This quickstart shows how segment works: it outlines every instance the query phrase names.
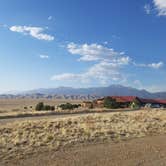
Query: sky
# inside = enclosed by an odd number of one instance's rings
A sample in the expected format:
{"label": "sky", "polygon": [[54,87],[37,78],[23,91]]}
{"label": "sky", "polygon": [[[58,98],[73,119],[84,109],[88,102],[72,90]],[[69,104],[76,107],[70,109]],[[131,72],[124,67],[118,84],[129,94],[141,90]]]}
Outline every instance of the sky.
{"label": "sky", "polygon": [[61,86],[74,87],[87,87],[108,86],[112,84],[119,84],[136,88],[148,90],[152,92],[161,91],[166,91],[166,1],[164,0],[104,0],[27,0],[0,0],[0,7],[0,92],[29,90],[39,88],[52,88]]}

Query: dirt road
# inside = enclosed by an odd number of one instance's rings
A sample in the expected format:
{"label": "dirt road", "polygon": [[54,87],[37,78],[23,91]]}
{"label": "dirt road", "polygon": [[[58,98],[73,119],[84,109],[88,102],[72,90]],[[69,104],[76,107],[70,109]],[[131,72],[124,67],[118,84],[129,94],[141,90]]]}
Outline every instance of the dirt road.
{"label": "dirt road", "polygon": [[[107,115],[117,112],[122,112],[122,110],[116,110],[118,111],[114,110],[115,111],[111,110],[112,111],[95,112],[86,112],[70,113],[54,113],[54,112],[49,114],[37,115],[33,116],[35,115],[30,115],[26,116],[28,115],[23,116],[25,115],[18,117],[20,116],[12,117],[13,116],[9,117],[4,117],[6,118],[0,117],[0,125],[3,124],[5,124],[11,122],[23,121],[28,120],[28,121],[30,120],[34,120],[49,119],[62,118],[69,117],[82,116],[87,115],[98,114],[102,115],[105,114],[109,114]],[[130,112],[130,111],[134,112],[138,112],[140,110],[125,110],[125,112]]]}
{"label": "dirt road", "polygon": [[30,166],[28,165],[35,166],[91,166],[166,166],[166,135],[162,136],[157,136],[142,138],[138,138],[133,140],[129,140],[124,142],[116,143],[91,144],[76,145],[76,146],[65,148],[58,151],[43,152],[36,154],[32,154],[22,159],[15,159],[4,165],[0,164],[2,166]]}

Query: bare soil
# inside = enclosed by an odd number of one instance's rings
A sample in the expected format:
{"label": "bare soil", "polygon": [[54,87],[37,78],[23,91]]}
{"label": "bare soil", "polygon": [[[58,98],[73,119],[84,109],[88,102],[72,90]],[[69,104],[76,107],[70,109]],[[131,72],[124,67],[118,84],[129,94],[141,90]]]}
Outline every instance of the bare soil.
{"label": "bare soil", "polygon": [[74,146],[61,149],[57,151],[55,150],[37,153],[38,154],[32,154],[28,155],[21,159],[14,159],[5,164],[0,164],[2,166],[30,166],[28,165],[35,166],[92,166],[166,166],[166,134],[161,136],[157,136],[141,138],[134,139],[117,143],[113,143],[109,142],[105,143],[89,144],[78,144]]}
{"label": "bare soil", "polygon": [[[44,99],[0,99],[0,113],[11,112],[11,111],[18,112],[27,111],[31,110],[30,106],[31,106],[33,110],[34,109],[37,103],[40,102],[44,102],[46,104],[51,105],[55,105],[56,107],[56,105],[68,102],[73,103],[81,103],[81,100],[67,100],[63,99],[65,100],[59,99],[46,99],[42,98]],[[24,107],[27,107],[27,110],[24,109]]]}

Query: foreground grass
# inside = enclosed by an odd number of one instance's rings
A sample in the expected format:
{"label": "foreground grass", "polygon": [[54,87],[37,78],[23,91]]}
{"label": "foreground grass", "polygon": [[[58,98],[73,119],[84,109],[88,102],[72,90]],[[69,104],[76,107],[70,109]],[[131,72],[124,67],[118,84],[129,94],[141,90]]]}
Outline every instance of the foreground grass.
{"label": "foreground grass", "polygon": [[21,157],[27,154],[44,150],[58,149],[60,147],[78,142],[111,140],[118,141],[124,139],[132,138],[141,137],[148,135],[166,134],[166,111],[159,111],[151,110],[153,111],[143,110],[145,111],[130,112],[98,114],[94,114],[88,115],[63,118],[58,119],[36,120],[16,122],[0,126],[0,161],[15,157]]}

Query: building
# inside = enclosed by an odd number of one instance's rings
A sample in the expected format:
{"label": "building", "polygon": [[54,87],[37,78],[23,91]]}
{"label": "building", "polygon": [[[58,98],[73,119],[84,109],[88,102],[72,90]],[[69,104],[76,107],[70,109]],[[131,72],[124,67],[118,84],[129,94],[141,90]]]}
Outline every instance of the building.
{"label": "building", "polygon": [[91,101],[83,101],[81,105],[82,107],[87,108],[93,108],[93,102]]}
{"label": "building", "polygon": [[82,104],[83,107],[92,108],[103,108],[104,106],[104,101],[106,98],[109,99],[110,97],[110,100],[114,99],[120,108],[134,107],[139,105],[141,107],[145,107],[148,103],[150,106],[151,107],[165,107],[166,109],[166,100],[156,99],[148,99],[140,98],[136,96],[109,96],[105,97],[92,101],[84,101]]}
{"label": "building", "polygon": [[102,98],[98,99],[93,102],[94,103],[94,107],[96,107],[100,108],[104,107],[104,102],[105,98],[110,99],[108,98],[113,99],[118,103],[118,104],[121,108],[125,108],[130,106],[130,104],[134,101],[138,101],[140,104],[140,101],[138,97],[134,96],[109,96]]}
{"label": "building", "polygon": [[158,107],[162,107],[166,108],[166,100],[158,99],[146,99],[140,98],[140,99],[142,106],[144,106],[148,105],[154,107],[152,106],[156,106],[156,108],[158,104]]}

